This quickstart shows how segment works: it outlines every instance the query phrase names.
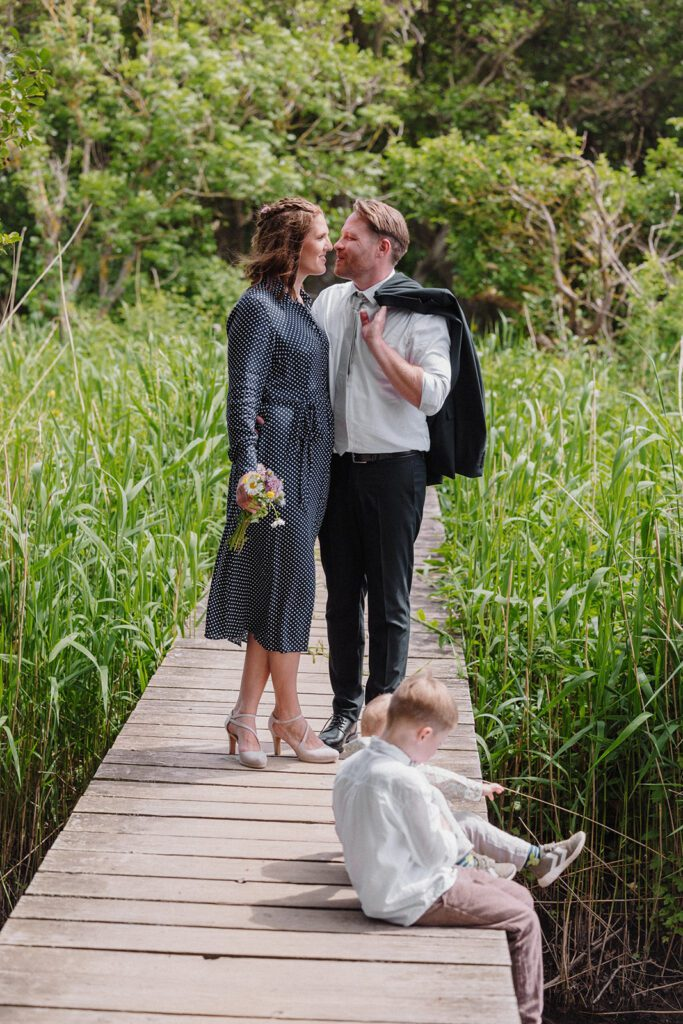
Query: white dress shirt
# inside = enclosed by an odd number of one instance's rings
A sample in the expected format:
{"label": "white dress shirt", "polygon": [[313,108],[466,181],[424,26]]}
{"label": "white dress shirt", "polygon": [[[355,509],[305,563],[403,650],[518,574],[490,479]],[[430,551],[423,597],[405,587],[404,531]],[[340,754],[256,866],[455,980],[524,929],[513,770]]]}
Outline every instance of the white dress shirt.
{"label": "white dress shirt", "polygon": [[[383,335],[386,343],[410,363],[422,367],[424,373],[420,407],[416,408],[396,391],[383,372],[359,332],[359,315],[352,303],[358,291],[352,281],[330,286],[321,293],[312,305],[312,314],[329,337],[331,402],[335,406],[335,383],[339,369],[343,338],[350,332],[355,339],[348,368],[345,427],[348,445],[341,450],[334,444],[338,455],[346,450],[358,453],[375,453],[411,450],[428,451],[430,443],[426,417],[435,414],[442,407],[450,388],[450,339],[446,320],[442,317],[389,308]],[[372,319],[380,307],[373,297],[383,281],[363,290],[365,310]]]}
{"label": "white dress shirt", "polygon": [[377,737],[372,737],[368,746],[343,763],[336,777],[333,790],[333,803],[336,830],[343,847],[346,866],[365,915],[408,926],[417,921],[454,882],[457,874],[458,842],[451,830],[456,824],[442,794],[427,782],[403,751]]}

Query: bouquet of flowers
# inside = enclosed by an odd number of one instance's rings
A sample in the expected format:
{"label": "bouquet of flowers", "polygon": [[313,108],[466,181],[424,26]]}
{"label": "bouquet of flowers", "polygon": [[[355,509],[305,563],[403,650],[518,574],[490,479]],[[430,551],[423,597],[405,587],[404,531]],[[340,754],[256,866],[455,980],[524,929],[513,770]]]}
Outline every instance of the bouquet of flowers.
{"label": "bouquet of flowers", "polygon": [[275,518],[271,524],[274,529],[286,525],[278,510],[285,505],[284,483],[269,469],[259,463],[256,470],[245,473],[239,480],[237,491],[239,497],[249,499],[251,510],[241,509],[237,526],[229,539],[229,548],[233,551],[241,551],[246,541],[247,530],[251,524],[265,518],[271,511],[275,511]]}

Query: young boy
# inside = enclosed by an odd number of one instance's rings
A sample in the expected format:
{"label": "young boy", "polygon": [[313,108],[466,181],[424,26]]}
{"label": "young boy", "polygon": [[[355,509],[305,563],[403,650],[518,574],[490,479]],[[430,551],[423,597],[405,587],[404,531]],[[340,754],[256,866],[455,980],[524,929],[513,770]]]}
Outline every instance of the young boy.
{"label": "young boy", "polygon": [[510,947],[513,977],[522,1024],[541,1024],[543,981],[540,925],[528,890],[514,882],[474,868],[462,869],[456,865],[460,854],[455,821],[443,795],[414,767],[429,760],[457,722],[457,711],[446,687],[425,673],[404,680],[390,699],[386,729],[381,737],[372,736],[368,746],[344,762],[334,782],[333,803],[337,832],[343,847],[347,870],[366,915],[403,925],[487,927],[506,930]]}
{"label": "young boy", "polygon": [[[448,802],[455,824],[453,831],[458,841],[458,866],[480,868],[506,878],[512,878],[519,869],[528,868],[540,887],[549,886],[580,853],[585,841],[585,834],[580,832],[561,842],[537,846],[497,828],[474,813],[458,810],[452,805],[458,801],[477,802],[483,796],[493,799],[496,795],[504,792],[504,787],[497,783],[479,782],[437,766],[422,764],[417,767],[429,783],[441,791]],[[361,737],[347,744],[344,753],[348,756],[368,746],[370,737],[382,735],[386,728],[391,694],[382,694],[365,706],[360,723]]]}

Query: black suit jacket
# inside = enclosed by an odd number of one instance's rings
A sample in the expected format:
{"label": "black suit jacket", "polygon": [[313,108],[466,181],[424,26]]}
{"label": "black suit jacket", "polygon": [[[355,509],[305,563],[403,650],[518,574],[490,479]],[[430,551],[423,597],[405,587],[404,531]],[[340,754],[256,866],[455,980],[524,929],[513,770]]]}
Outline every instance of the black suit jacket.
{"label": "black suit jacket", "polygon": [[480,365],[467,321],[455,296],[447,289],[422,287],[417,282],[398,271],[374,293],[378,304],[446,318],[450,336],[451,387],[445,402],[439,412],[427,418],[430,435],[430,450],[427,454],[427,484],[439,483],[443,477],[463,476],[478,477],[482,475],[486,444],[485,399]]}

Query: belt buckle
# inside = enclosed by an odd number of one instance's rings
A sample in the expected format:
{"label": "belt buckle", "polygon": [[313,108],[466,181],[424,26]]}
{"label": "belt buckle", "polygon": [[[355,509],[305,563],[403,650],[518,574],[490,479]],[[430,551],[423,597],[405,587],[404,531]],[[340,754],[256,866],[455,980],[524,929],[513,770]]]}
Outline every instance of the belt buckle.
{"label": "belt buckle", "polygon": [[351,452],[352,463],[357,464],[366,464],[372,460],[365,455]]}

